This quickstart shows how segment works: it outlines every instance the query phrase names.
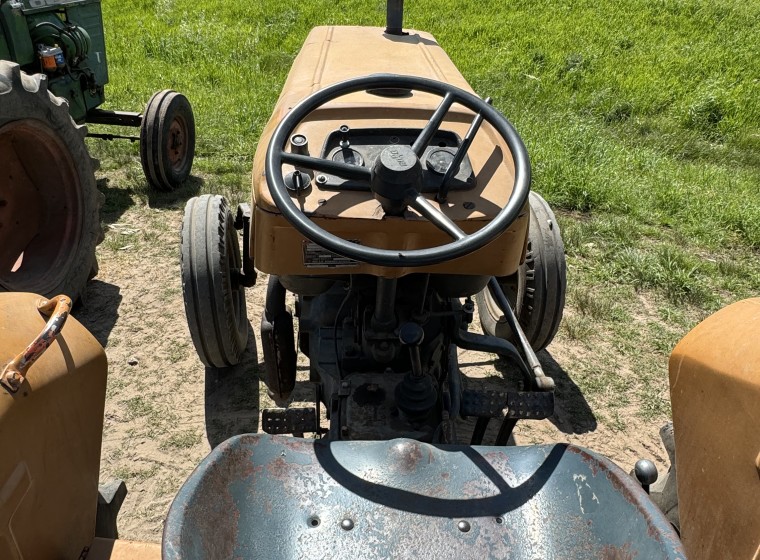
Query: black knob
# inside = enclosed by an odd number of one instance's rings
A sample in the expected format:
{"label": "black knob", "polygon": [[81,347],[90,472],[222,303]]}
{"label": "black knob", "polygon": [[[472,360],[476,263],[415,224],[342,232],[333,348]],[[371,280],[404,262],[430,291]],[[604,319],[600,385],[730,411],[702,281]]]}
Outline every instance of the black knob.
{"label": "black knob", "polygon": [[658,477],[658,473],[656,467],[652,461],[644,459],[637,461],[634,468],[634,473],[636,478],[644,489],[648,494],[650,485],[655,483]]}
{"label": "black knob", "polygon": [[424,331],[419,324],[412,322],[405,322],[399,329],[399,340],[401,344],[409,349],[412,372],[412,377],[419,378],[423,377],[424,373],[422,370],[420,351],[419,347],[424,338]]}
{"label": "black knob", "polygon": [[297,169],[296,170],[287,174],[284,178],[286,187],[292,194],[299,195],[310,187],[310,178],[307,173],[303,173]]}
{"label": "black knob", "polygon": [[308,145],[308,141],[306,136],[302,134],[294,134],[290,140],[292,153],[309,156]]}
{"label": "black knob", "polygon": [[424,338],[424,331],[419,324],[412,322],[406,322],[399,328],[399,340],[403,346],[419,346]]}

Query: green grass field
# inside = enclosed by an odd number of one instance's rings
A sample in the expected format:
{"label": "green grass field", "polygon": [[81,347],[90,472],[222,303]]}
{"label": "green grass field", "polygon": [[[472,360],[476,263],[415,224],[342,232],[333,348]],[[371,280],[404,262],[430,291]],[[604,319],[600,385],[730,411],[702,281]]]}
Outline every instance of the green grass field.
{"label": "green grass field", "polygon": [[[534,186],[557,211],[566,243],[570,292],[562,336],[597,349],[602,342],[628,361],[639,380],[634,387],[614,385],[615,360],[598,359],[581,369],[578,385],[589,394],[633,390],[635,404],[645,418],[668,414],[661,383],[655,390],[648,388],[647,371],[663,376],[663,363],[672,346],[696,321],[725,304],[760,292],[760,1],[636,0],[621,3],[607,0],[566,2],[541,0],[492,3],[470,0],[407,0],[405,26],[432,32],[480,96],[489,96],[520,132],[532,157]],[[292,62],[311,27],[326,24],[384,25],[384,0],[218,2],[179,0],[106,0],[103,4],[111,82],[107,88],[108,108],[140,110],[155,89],[172,88],[187,94],[195,109],[198,140],[194,173],[202,179],[201,192],[221,193],[236,201],[248,198],[252,155]],[[125,194],[141,205],[149,200],[135,145],[91,143],[105,170],[125,169]],[[638,321],[644,301],[655,320]]]}

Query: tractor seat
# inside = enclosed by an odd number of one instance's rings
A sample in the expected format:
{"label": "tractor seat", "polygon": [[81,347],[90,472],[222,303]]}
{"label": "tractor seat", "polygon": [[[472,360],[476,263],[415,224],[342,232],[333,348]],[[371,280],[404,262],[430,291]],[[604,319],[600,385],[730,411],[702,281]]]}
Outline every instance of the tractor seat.
{"label": "tractor seat", "polygon": [[685,558],[679,539],[661,512],[650,502],[641,487],[606,458],[567,444],[520,447],[438,446],[411,440],[326,442],[294,438],[252,434],[237,436],[220,445],[200,464],[176,496],[166,520],[163,544],[163,559],[242,558],[292,559],[435,558]]}

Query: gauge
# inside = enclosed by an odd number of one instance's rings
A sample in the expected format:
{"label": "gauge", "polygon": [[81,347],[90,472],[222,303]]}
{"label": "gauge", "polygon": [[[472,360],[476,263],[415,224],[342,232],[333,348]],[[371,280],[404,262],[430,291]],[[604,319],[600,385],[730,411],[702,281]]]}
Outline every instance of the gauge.
{"label": "gauge", "polygon": [[363,158],[359,152],[353,149],[349,148],[340,149],[333,155],[332,160],[336,162],[359,166],[363,166],[364,162]]}
{"label": "gauge", "polygon": [[448,168],[454,159],[454,154],[446,149],[433,149],[428,155],[426,159],[426,164],[429,170],[441,175],[445,174]]}

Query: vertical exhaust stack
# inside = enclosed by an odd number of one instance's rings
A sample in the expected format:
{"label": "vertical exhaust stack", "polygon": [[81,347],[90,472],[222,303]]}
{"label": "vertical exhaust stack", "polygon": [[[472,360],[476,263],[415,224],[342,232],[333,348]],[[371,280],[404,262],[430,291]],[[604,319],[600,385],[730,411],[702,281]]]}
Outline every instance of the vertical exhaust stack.
{"label": "vertical exhaust stack", "polygon": [[388,0],[387,5],[387,23],[385,33],[393,35],[405,35],[402,28],[403,26],[403,8],[404,0]]}

